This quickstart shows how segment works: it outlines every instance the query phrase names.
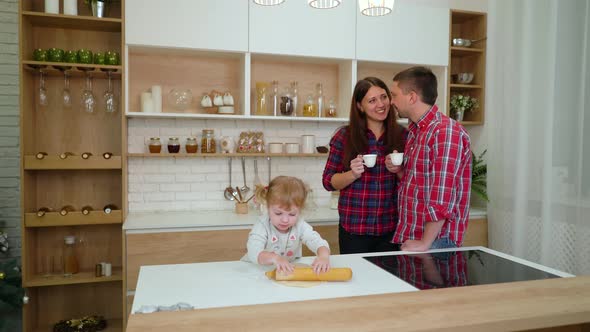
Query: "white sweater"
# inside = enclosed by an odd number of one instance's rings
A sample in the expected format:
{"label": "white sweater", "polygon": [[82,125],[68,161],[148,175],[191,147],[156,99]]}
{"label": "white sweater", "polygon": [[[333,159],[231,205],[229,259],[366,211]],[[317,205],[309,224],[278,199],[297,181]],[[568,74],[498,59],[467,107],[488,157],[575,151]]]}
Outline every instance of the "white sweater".
{"label": "white sweater", "polygon": [[317,250],[323,246],[329,248],[329,244],[306,222],[300,217],[296,224],[292,227],[288,233],[280,233],[270,222],[268,215],[264,214],[260,219],[253,227],[249,235],[247,243],[247,254],[241,259],[244,261],[249,261],[254,263],[258,263],[258,256],[263,251],[272,252],[281,256],[286,257],[290,262],[302,256],[302,244],[304,244],[313,252],[317,254]]}

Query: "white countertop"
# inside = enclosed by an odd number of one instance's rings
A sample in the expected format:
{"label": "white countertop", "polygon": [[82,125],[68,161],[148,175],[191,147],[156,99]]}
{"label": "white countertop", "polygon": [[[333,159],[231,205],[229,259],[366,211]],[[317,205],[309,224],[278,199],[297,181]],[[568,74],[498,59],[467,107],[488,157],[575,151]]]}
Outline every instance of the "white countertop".
{"label": "white countertop", "polygon": [[[232,229],[249,228],[258,220],[259,214],[255,211],[251,211],[247,214],[237,214],[232,210],[221,210],[217,211],[193,211],[171,212],[161,212],[129,213],[122,228],[128,233],[170,232],[179,231]],[[339,218],[338,211],[327,207],[320,207],[312,211],[306,212],[304,215],[305,220],[314,226],[319,225],[337,225]],[[470,213],[470,218],[485,217],[487,212],[482,209],[471,208]]]}
{"label": "white countertop", "polygon": [[[233,306],[321,299],[416,291],[417,289],[393,275],[362,258],[368,256],[404,254],[408,252],[389,252],[331,256],[331,266],[336,267],[350,267],[353,271],[352,280],[345,282],[325,282],[315,287],[307,288],[296,288],[279,285],[265,277],[264,272],[272,269],[272,266],[263,266],[239,261],[147,266],[141,267],[131,313],[136,313],[141,306],[170,306],[181,302],[188,303],[196,309]],[[465,247],[457,250],[479,249],[565,278],[573,275],[568,274],[489,249],[481,247]],[[303,257],[298,262],[308,264],[312,263],[313,257]],[[451,251],[458,249],[430,250],[430,252]]]}

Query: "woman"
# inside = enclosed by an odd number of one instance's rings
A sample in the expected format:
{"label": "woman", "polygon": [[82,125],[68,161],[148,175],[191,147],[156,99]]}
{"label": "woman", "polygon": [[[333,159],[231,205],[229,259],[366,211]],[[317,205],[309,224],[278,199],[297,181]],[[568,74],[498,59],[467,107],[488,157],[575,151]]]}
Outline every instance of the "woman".
{"label": "woman", "polygon": [[[386,168],[385,161],[393,150],[403,151],[406,130],[397,123],[395,113],[392,109],[389,89],[383,81],[375,77],[367,77],[357,82],[352,98],[349,124],[338,129],[330,141],[330,153],[323,174],[323,186],[328,191],[340,190],[339,206],[339,242],[341,254],[398,250],[391,242],[397,221],[397,176]],[[367,167],[362,163],[364,154],[377,154],[377,159],[374,167]]]}

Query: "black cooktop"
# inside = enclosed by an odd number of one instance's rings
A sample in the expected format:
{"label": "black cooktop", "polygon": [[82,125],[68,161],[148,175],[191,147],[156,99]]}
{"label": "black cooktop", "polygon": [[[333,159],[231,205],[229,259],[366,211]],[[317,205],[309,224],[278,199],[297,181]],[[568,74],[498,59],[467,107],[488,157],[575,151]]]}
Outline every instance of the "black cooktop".
{"label": "black cooktop", "polygon": [[479,250],[467,250],[465,251],[457,251],[433,253],[423,253],[381,256],[363,257],[367,260],[421,290],[425,289],[455,287],[532,280],[554,278],[558,278],[559,276]]}

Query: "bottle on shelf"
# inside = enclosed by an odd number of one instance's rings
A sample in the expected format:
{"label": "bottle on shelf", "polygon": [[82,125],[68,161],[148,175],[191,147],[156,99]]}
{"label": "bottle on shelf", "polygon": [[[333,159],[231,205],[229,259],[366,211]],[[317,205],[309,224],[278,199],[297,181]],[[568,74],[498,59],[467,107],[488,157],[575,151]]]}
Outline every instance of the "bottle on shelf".
{"label": "bottle on shelf", "polygon": [[48,154],[45,152],[39,152],[35,155],[36,159],[41,160],[45,158]]}
{"label": "bottle on shelf", "polygon": [[325,117],[329,117],[332,118],[337,116],[337,113],[336,104],[333,98],[330,98],[330,100],[327,107],[326,108],[325,113]]}
{"label": "bottle on shelf", "polygon": [[60,215],[65,216],[70,212],[76,211],[75,210],[75,208],[71,205],[66,205],[62,207],[60,211]]}
{"label": "bottle on shelf", "polygon": [[161,141],[159,137],[151,137],[149,143],[148,148],[149,146],[149,152],[152,153],[160,153],[161,151]]}
{"label": "bottle on shelf", "polygon": [[279,114],[279,92],[278,81],[273,79],[272,84],[271,94],[270,101],[270,111],[271,115],[276,116]]}
{"label": "bottle on shelf", "polygon": [[299,116],[301,115],[301,111],[299,108],[299,101],[298,86],[298,82],[293,80],[290,84],[290,91],[292,102],[293,107],[293,111],[292,115],[295,116]]}
{"label": "bottle on shelf", "polygon": [[82,159],[89,159],[92,155],[93,154],[89,152],[85,152],[81,154]]}
{"label": "bottle on shelf", "polygon": [[113,155],[113,154],[109,152],[105,152],[104,154],[103,152],[103,158],[106,159],[110,159]]}
{"label": "bottle on shelf", "polygon": [[294,114],[293,99],[290,88],[287,88],[280,97],[280,115],[283,116],[291,116]]}
{"label": "bottle on shelf", "polygon": [[85,215],[89,215],[92,210],[93,212],[93,208],[90,206],[88,205],[81,208],[81,210],[82,214]]}
{"label": "bottle on shelf", "polygon": [[185,147],[186,153],[197,153],[198,149],[198,145],[197,141],[195,137],[188,137],[186,141]]}
{"label": "bottle on shelf", "polygon": [[116,210],[118,209],[116,205],[112,204],[107,204],[103,209],[104,213],[109,214],[114,210]]}
{"label": "bottle on shelf", "polygon": [[322,83],[318,83],[316,86],[316,93],[315,102],[317,106],[317,116],[321,118],[324,113],[325,105],[325,98],[323,95],[323,87]]}
{"label": "bottle on shelf", "polygon": [[177,153],[180,151],[180,147],[179,138],[177,137],[170,137],[168,141],[168,146],[167,144],[168,152],[171,153]]}
{"label": "bottle on shelf", "polygon": [[39,217],[43,217],[47,212],[51,212],[53,210],[50,208],[46,207],[42,207],[37,210],[36,215]]}
{"label": "bottle on shelf", "polygon": [[301,114],[305,117],[317,117],[317,106],[314,101],[312,95],[308,95],[308,96],[304,105],[303,106],[303,114]]}
{"label": "bottle on shelf", "polygon": [[266,115],[267,113],[268,102],[267,95],[267,90],[268,84],[265,82],[256,82],[256,103],[255,114],[258,115]]}
{"label": "bottle on shelf", "polygon": [[214,130],[212,129],[203,129],[202,131],[201,152],[202,153],[216,153],[216,142],[214,136]]}
{"label": "bottle on shelf", "polygon": [[79,268],[78,261],[76,255],[76,236],[64,236],[64,248],[63,252],[64,262],[64,276],[71,276],[79,272]]}
{"label": "bottle on shelf", "polygon": [[61,159],[64,160],[68,158],[70,156],[74,156],[75,154],[71,152],[64,152],[59,155],[60,160]]}

